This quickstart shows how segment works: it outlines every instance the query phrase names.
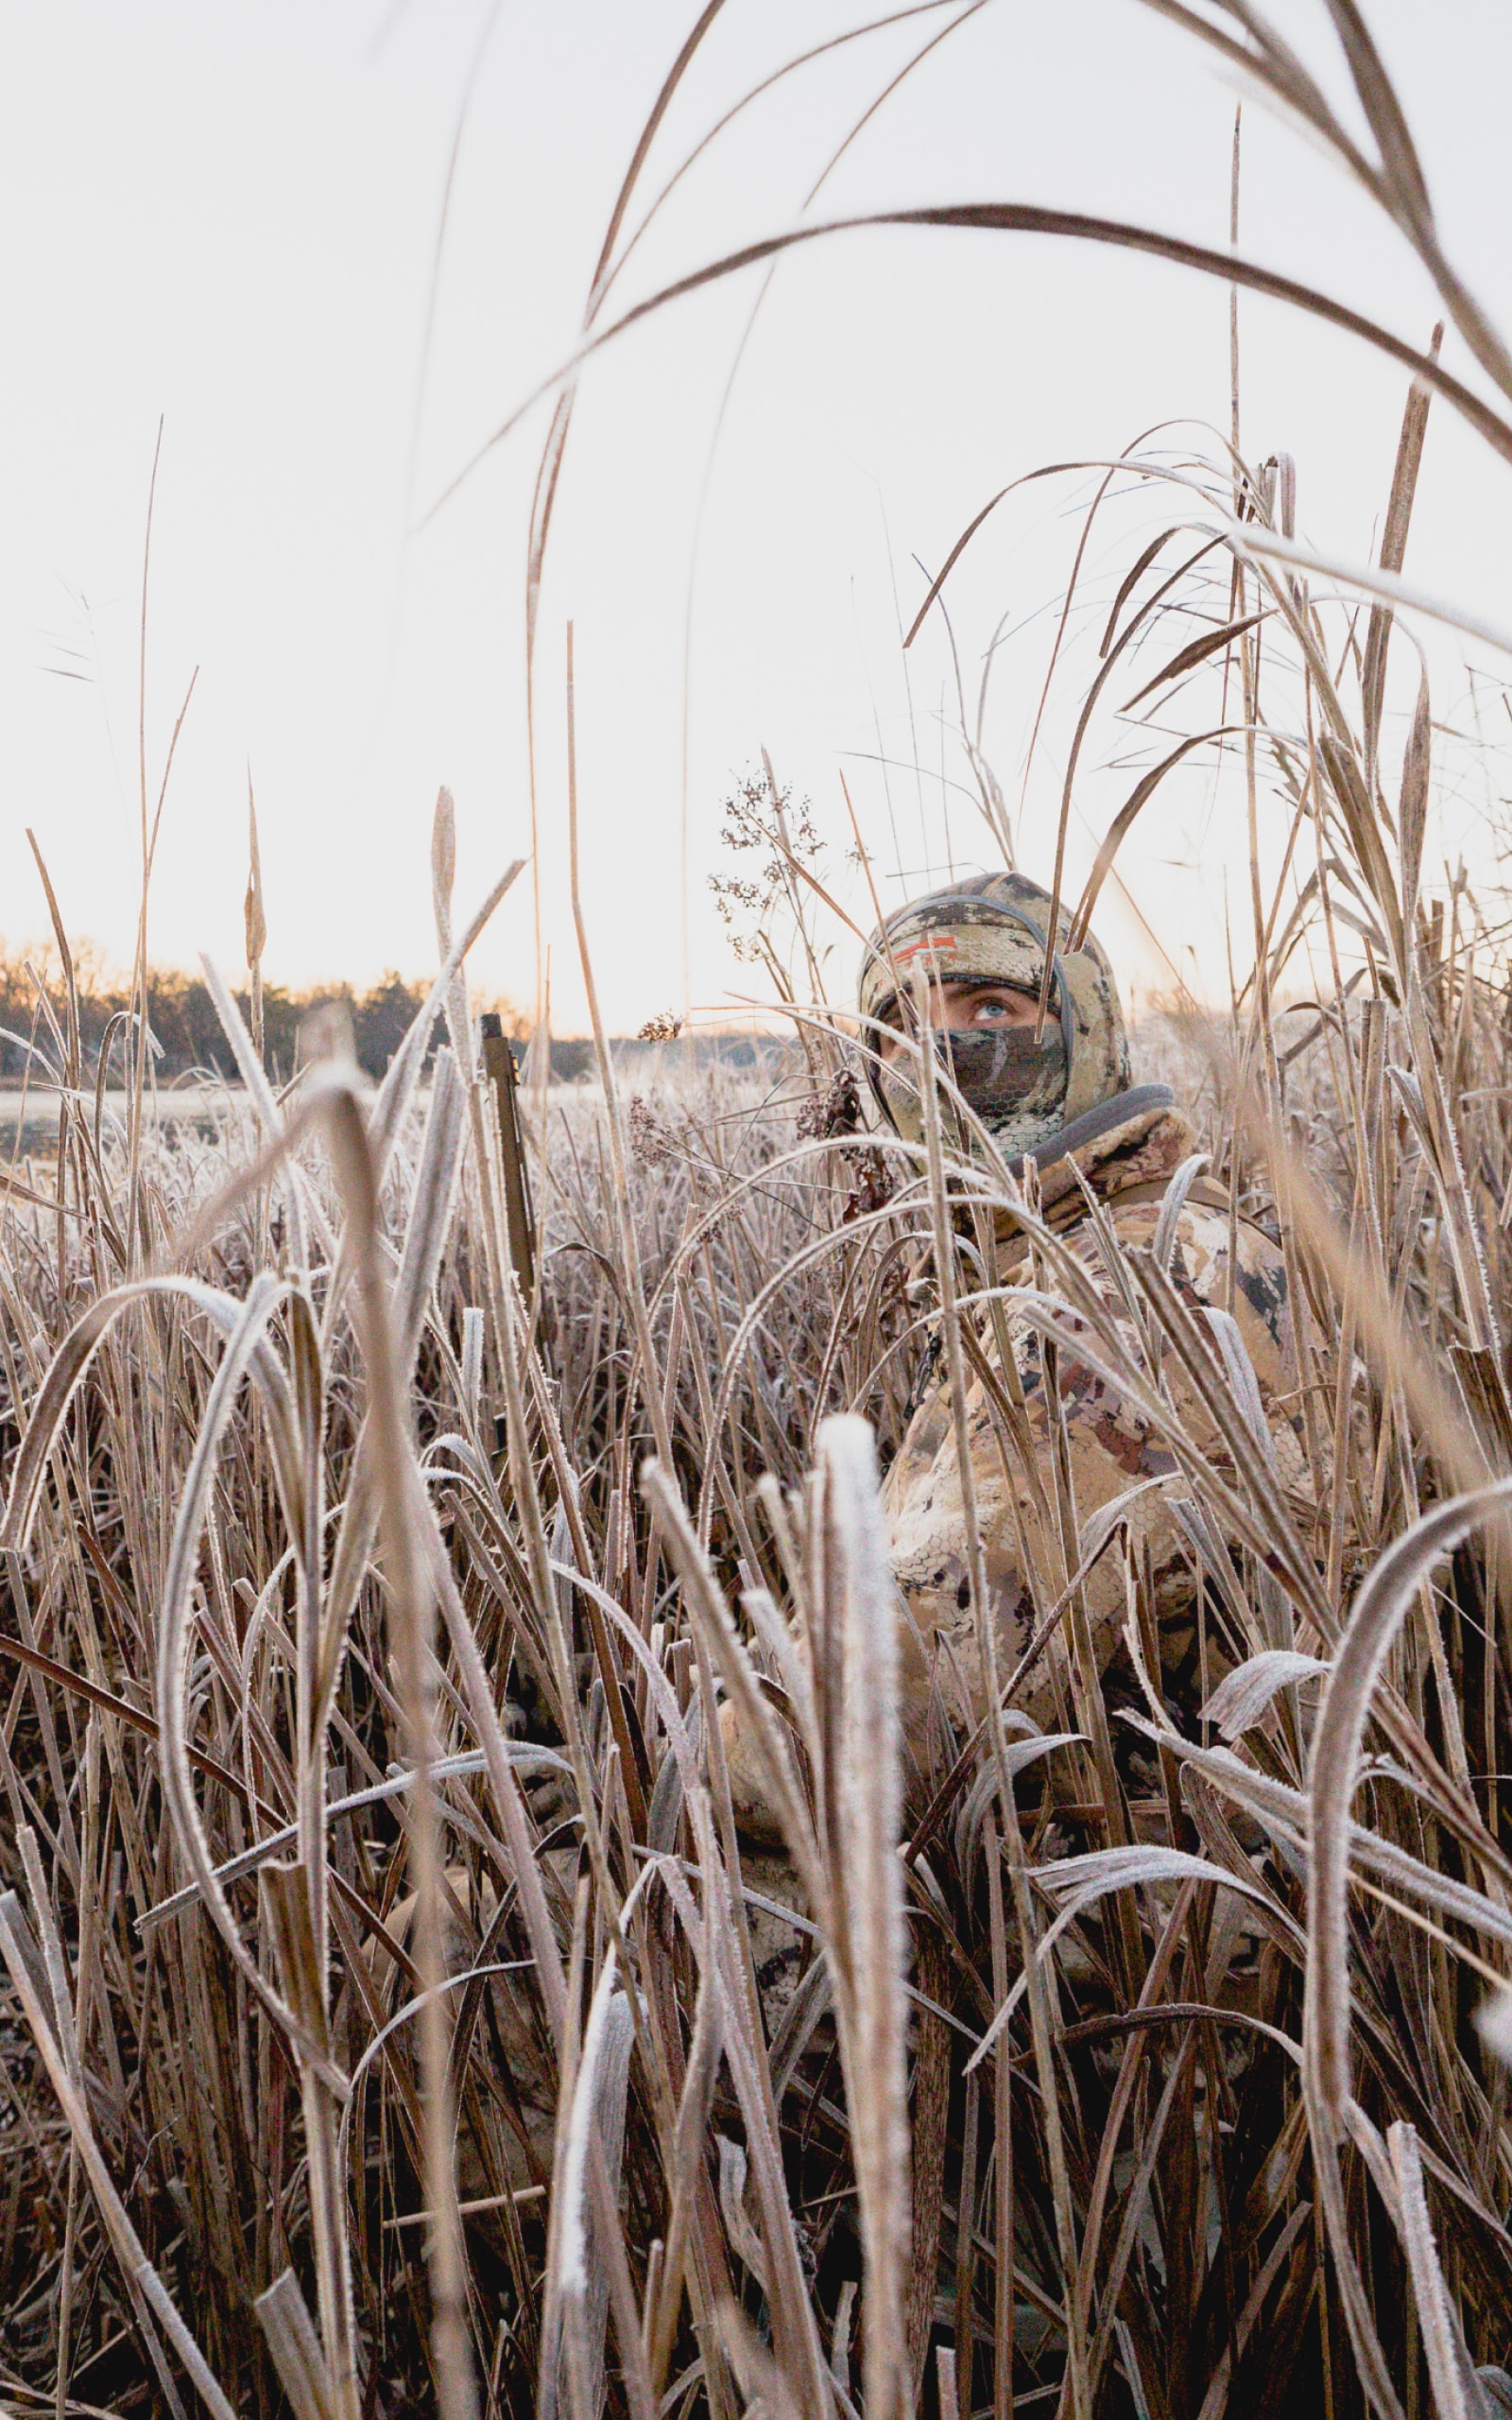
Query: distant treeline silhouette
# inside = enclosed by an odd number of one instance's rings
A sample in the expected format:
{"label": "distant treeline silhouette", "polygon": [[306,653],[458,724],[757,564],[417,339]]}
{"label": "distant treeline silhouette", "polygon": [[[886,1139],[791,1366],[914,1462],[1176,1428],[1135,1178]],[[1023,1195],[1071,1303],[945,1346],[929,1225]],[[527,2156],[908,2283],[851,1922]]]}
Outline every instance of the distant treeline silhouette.
{"label": "distant treeline silhouette", "polygon": [[[340,1003],[351,1016],[355,1056],[368,1074],[381,1077],[409,1025],[423,1008],[428,987],[389,971],[366,993],[336,983],[300,992],[265,985],[263,998],[265,1059],[274,1080],[285,1080],[296,1068],[301,1027],[314,1010]],[[204,980],[182,972],[152,969],[148,977],[148,1025],[154,1041],[153,1068],[159,1081],[200,1071],[233,1074],[232,1055]],[[67,1032],[66,993],[56,960],[41,968],[42,993],[22,954],[0,952],[0,1082],[18,1083],[30,1058],[33,1078],[44,1080],[59,1059],[55,1029]],[[112,1080],[126,1078],[131,1043],[129,985],[118,977],[103,977],[86,967],[76,970],[75,992],[83,1071],[93,1082],[108,1035]],[[500,1003],[505,1030],[516,1040],[524,1024],[510,1005]],[[249,994],[237,990],[238,1006],[250,1023]],[[434,1042],[445,1029],[438,1018]]]}

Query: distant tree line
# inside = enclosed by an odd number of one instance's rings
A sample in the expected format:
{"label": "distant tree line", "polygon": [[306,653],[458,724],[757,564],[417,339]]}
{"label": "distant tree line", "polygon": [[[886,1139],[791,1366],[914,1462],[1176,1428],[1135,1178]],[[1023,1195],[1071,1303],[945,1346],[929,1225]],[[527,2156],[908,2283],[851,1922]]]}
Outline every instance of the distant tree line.
{"label": "distant tree line", "polygon": [[[350,1015],[355,1057],[369,1075],[382,1076],[408,1028],[423,1007],[428,988],[390,971],[366,993],[336,984],[301,992],[265,985],[262,1001],[266,1064],[277,1081],[288,1079],[299,1061],[301,1027],[315,1010],[339,1004]],[[169,970],[152,970],[148,978],[148,1025],[154,1041],[153,1064],[158,1081],[168,1080],[198,1071],[232,1075],[233,1058],[206,985],[200,977]],[[58,1045],[37,982],[22,955],[0,950],[0,1081],[13,1085],[21,1080],[32,1046],[43,1056],[30,1059],[33,1077],[46,1079],[45,1062],[56,1063]],[[131,1029],[124,1015],[131,1006],[129,986],[86,963],[76,970],[75,993],[83,1066],[88,1080],[94,1080],[101,1049],[110,1034],[112,1080],[126,1075]],[[66,994],[55,959],[40,970],[47,1008],[60,1029],[67,1029]],[[517,1038],[524,1022],[508,1004],[500,1004],[506,1032]],[[250,994],[243,989],[235,994],[244,1018],[250,1024]],[[443,1037],[443,1023],[438,1019],[431,1045]]]}

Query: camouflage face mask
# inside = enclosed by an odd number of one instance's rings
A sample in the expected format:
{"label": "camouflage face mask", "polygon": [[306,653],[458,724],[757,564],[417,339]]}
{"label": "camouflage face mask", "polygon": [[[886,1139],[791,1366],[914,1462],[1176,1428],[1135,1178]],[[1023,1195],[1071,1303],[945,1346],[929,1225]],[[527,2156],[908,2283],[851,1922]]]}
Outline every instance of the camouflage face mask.
{"label": "camouflage face mask", "polygon": [[[1064,1038],[1054,1011],[1038,1044],[1031,1028],[1011,1028],[999,1031],[939,1031],[935,1036],[936,1053],[960,1093],[1007,1158],[1016,1158],[1042,1142],[1063,1123],[1068,1073]],[[899,1132],[907,1135],[916,1125],[922,1132],[919,1063],[905,1056],[880,1071],[879,1088],[886,1115]]]}

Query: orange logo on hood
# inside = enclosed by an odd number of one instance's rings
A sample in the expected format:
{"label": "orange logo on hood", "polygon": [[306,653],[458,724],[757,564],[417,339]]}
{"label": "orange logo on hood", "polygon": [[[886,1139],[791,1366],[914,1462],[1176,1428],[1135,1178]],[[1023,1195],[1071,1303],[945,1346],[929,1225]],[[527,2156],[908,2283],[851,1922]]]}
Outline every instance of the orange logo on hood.
{"label": "orange logo on hood", "polygon": [[954,957],[959,943],[954,932],[935,932],[894,951],[893,956],[896,965],[902,966],[921,957]]}

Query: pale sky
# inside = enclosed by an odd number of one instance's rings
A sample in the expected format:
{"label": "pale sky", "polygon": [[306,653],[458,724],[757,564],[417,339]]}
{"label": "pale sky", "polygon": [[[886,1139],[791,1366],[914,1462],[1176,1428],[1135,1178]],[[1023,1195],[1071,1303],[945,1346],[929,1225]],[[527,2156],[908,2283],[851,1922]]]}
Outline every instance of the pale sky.
{"label": "pale sky", "polygon": [[[163,419],[147,634],[146,752],[153,792],[191,673],[199,668],[167,798],[150,920],[154,957],[189,965],[203,947],[241,979],[248,761],[258,791],[271,978],[298,982],[433,966],[427,836],[438,784],[457,798],[460,911],[528,844],[523,664],[524,537],[546,405],[427,517],[481,441],[572,350],[606,216],[649,105],[696,12],[691,0],[52,0],[0,7],[0,303],[9,357],[0,401],[0,937],[40,937],[46,917],[23,830],[36,828],[71,929],[126,959],[136,916],[139,596],[148,472]],[[1228,293],[1162,265],[1037,237],[878,231],[816,245],[781,265],[743,356],[710,477],[692,608],[688,718],[694,1000],[712,1005],[750,988],[707,904],[723,796],[764,747],[840,847],[843,768],[893,904],[917,877],[990,862],[948,732],[950,661],[936,623],[904,664],[898,638],[947,546],[988,494],[1043,461],[1111,455],[1158,421],[1227,422]],[[542,880],[558,1029],[583,1015],[566,894],[561,666],[565,619],[576,619],[584,892],[607,1015],[622,1028],[679,999],[683,660],[697,515],[721,398],[760,287],[754,271],[675,305],[592,363],[581,388],[542,599],[539,700]],[[1224,243],[1234,94],[1205,53],[1133,0],[990,0],[872,117],[814,214],[985,199],[1081,207]],[[1512,323],[1511,11],[1490,0],[1370,0],[1368,12],[1411,113],[1450,252],[1505,328]],[[620,281],[627,302],[720,251],[789,226],[845,130],[949,10],[871,35],[780,85],[714,142],[675,193]],[[1401,373],[1340,335],[1251,299],[1242,303],[1246,450],[1297,456],[1303,534],[1363,560],[1383,506],[1403,396]],[[1246,106],[1243,248],[1425,340],[1436,306],[1407,250],[1297,133]],[[1013,799],[1084,480],[1038,486],[983,533],[950,595],[968,682],[1006,615],[987,748]],[[1416,581],[1511,626],[1512,475],[1435,405],[1407,569]],[[1244,865],[1200,773],[1172,789],[1124,861],[1130,893],[1189,977],[1222,981],[1225,886],[1243,915]],[[829,0],[730,0],[663,126],[640,206],[749,83],[863,14]],[[473,961],[481,985],[531,1000],[531,914],[524,880]],[[1055,731],[1030,784],[1020,861],[1046,879],[1059,769]],[[1345,89],[1321,0],[1288,0],[1274,12],[1332,91]],[[1074,874],[1129,779],[1089,770]],[[1115,899],[1101,923],[1141,983],[1160,976],[1132,915]],[[1105,596],[1139,546],[1127,515],[1097,559]],[[424,346],[448,160],[466,104],[427,354]],[[1459,706],[1452,653],[1435,642],[1440,710]]]}

